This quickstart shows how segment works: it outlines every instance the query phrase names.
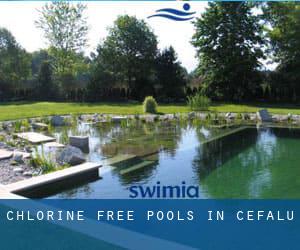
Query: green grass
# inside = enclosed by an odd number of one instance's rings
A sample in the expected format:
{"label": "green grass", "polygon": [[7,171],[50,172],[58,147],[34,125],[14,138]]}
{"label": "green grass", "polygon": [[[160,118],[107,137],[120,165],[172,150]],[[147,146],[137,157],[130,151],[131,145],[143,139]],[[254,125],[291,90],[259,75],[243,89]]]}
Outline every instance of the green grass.
{"label": "green grass", "polygon": [[[142,104],[118,103],[75,103],[42,102],[19,102],[15,103],[0,103],[0,120],[11,120],[25,118],[35,117],[59,114],[71,114],[94,113],[119,114],[139,114],[143,113]],[[228,104],[214,103],[209,109],[210,111],[223,112],[235,112],[239,113],[244,112],[255,112],[262,108],[267,108],[271,113],[282,114],[300,114],[300,106],[290,105],[243,104]],[[190,111],[187,105],[181,104],[174,104],[164,105],[158,104],[158,113],[181,113]]]}

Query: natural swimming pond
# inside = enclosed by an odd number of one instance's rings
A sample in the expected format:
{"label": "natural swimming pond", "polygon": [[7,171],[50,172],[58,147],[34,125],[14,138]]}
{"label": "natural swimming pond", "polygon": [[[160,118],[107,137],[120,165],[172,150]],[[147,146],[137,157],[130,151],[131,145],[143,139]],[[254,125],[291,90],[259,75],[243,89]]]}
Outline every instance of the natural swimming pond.
{"label": "natural swimming pond", "polygon": [[[129,198],[129,188],[135,185],[148,186],[166,185],[172,186],[177,185],[199,185],[199,198],[300,198],[300,156],[299,152],[300,144],[300,129],[276,128],[235,127],[222,129],[210,128],[204,125],[197,125],[173,123],[140,123],[133,126],[123,126],[119,124],[114,125],[102,123],[97,125],[81,124],[72,128],[64,128],[56,129],[54,134],[60,138],[67,135],[88,135],[90,139],[90,152],[87,156],[88,160],[97,162],[102,161],[106,164],[100,170],[101,178],[82,185],[76,186],[48,197],[51,198]],[[110,167],[110,165],[116,158],[122,162]]]}

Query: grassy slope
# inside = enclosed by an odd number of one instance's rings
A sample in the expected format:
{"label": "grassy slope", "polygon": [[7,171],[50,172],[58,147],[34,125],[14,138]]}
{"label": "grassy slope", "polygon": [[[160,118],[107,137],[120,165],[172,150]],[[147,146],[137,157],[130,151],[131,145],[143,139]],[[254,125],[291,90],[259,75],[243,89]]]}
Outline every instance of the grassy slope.
{"label": "grassy slope", "polygon": [[[0,120],[9,120],[49,115],[60,114],[98,113],[123,114],[135,114],[142,113],[142,108],[141,104],[111,103],[103,103],[91,104],[87,103],[83,104],[79,103],[65,103],[43,102],[36,102],[28,103],[20,102],[18,103],[4,103],[0,104]],[[211,111],[226,112],[255,112],[259,109],[264,108],[268,108],[271,113],[282,114],[286,114],[290,113],[295,114],[300,114],[300,106],[284,105],[275,105],[241,104],[214,104],[210,109]],[[158,111],[162,113],[167,113],[188,112],[189,110],[187,106],[173,104],[175,105],[159,105]]]}

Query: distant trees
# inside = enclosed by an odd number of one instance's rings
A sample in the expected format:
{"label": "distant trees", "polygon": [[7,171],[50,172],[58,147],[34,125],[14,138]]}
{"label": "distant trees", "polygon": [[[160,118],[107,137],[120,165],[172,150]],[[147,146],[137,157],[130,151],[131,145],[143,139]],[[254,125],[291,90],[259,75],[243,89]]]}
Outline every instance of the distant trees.
{"label": "distant trees", "polygon": [[25,81],[30,75],[30,56],[16,41],[12,34],[8,30],[4,28],[0,28],[0,99],[6,99],[12,97],[14,93],[18,89],[22,87],[21,85],[22,81]]}
{"label": "distant trees", "polygon": [[161,99],[171,99],[175,100],[179,98],[184,98],[184,94],[183,90],[187,83],[187,73],[185,69],[181,65],[178,61],[176,53],[173,47],[171,46],[165,49],[159,53],[156,59],[156,63],[157,83],[159,84],[159,88],[158,97]]}
{"label": "distant trees", "polygon": [[232,101],[249,100],[253,99],[260,82],[260,76],[258,72],[260,65],[260,60],[264,57],[262,49],[263,43],[262,29],[263,27],[259,22],[259,18],[251,13],[251,4],[244,2],[210,2],[206,10],[201,17],[194,22],[196,31],[191,42],[197,50],[197,56],[199,60],[198,74],[203,78],[202,92],[215,99]]}
{"label": "distant trees", "polygon": [[[157,37],[145,21],[132,16],[124,15],[118,17],[110,28],[107,37],[98,45],[97,50],[88,57],[83,53],[87,43],[88,24],[85,15],[86,5],[61,1],[46,3],[42,9],[36,24],[43,32],[49,44],[48,48],[30,53],[26,52],[7,29],[0,27],[0,100],[59,100],[86,101],[143,100],[145,96],[152,96],[159,102],[176,102],[196,93],[201,97],[206,95],[213,100],[230,101],[300,101],[300,4],[291,2],[272,2],[256,4],[245,2],[210,2],[204,13],[194,21],[195,31],[191,42],[195,46],[199,65],[196,70],[188,74],[185,68],[181,66],[174,48],[170,46],[162,50],[158,49]],[[277,66],[275,70],[262,67],[265,58]]]}
{"label": "distant trees", "polygon": [[276,100],[282,100],[295,101],[299,100],[300,96],[300,35],[300,4],[296,2],[269,2],[263,6],[264,13],[264,17],[270,27],[267,34],[270,41],[270,49],[275,62],[278,63],[276,71],[271,74],[270,80],[272,84],[272,94]]}
{"label": "distant trees", "polygon": [[43,61],[40,67],[40,68],[38,76],[37,93],[38,98],[41,100],[49,100],[54,99],[55,89],[54,83],[53,81],[53,77],[51,65],[49,61]]}

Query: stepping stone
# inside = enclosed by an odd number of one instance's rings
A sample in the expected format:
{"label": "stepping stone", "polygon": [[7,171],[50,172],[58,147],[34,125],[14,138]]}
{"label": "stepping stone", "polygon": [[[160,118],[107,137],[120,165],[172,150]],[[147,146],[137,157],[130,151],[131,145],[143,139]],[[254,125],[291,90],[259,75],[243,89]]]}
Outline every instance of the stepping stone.
{"label": "stepping stone", "polygon": [[63,126],[65,125],[65,121],[63,117],[61,116],[54,116],[51,118],[51,122],[52,126],[56,127],[57,126]]}
{"label": "stepping stone", "polygon": [[142,162],[132,166],[125,169],[122,169],[120,172],[121,175],[127,174],[133,171],[135,171],[148,166],[154,165],[155,162],[153,161],[144,161]]}
{"label": "stepping stone", "polygon": [[44,123],[33,123],[32,125],[33,129],[48,130],[48,125]]}
{"label": "stepping stone", "polygon": [[76,147],[80,149],[84,152],[89,152],[89,137],[87,136],[70,136],[69,139],[69,144],[72,146]]}
{"label": "stepping stone", "polygon": [[107,159],[106,158],[105,164],[106,162],[105,166],[106,165],[117,167],[125,163],[126,162],[128,162],[133,161],[137,159],[137,157],[136,155],[128,154],[122,154],[118,155],[114,157]]}
{"label": "stepping stone", "polygon": [[25,132],[23,133],[18,133],[17,136],[18,137],[25,140],[30,142],[34,144],[39,144],[39,143],[55,141],[56,139],[52,137],[46,136],[42,134],[34,132]]}
{"label": "stepping stone", "polygon": [[268,111],[265,109],[261,109],[263,110],[259,110],[257,113],[258,119],[263,122],[272,122],[272,118]]}
{"label": "stepping stone", "polygon": [[0,149],[0,160],[3,160],[11,158],[13,156],[13,152],[12,151],[8,151],[6,150]]}
{"label": "stepping stone", "polygon": [[66,145],[55,142],[49,142],[42,145],[49,148],[61,148],[66,147],[64,146]]}

